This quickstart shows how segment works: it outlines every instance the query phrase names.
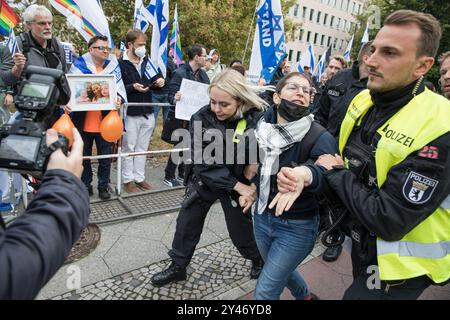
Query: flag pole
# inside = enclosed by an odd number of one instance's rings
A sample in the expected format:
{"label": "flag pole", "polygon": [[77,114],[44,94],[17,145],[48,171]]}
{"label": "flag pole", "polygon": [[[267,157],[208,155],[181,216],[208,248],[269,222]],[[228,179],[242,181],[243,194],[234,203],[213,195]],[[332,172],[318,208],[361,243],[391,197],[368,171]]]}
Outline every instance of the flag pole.
{"label": "flag pole", "polygon": [[242,63],[245,63],[245,59],[246,53],[250,39],[253,28],[253,26],[256,14],[256,8],[257,10],[259,0],[256,0],[255,10],[254,11],[250,28],[248,35],[248,37],[246,43],[242,60]]}

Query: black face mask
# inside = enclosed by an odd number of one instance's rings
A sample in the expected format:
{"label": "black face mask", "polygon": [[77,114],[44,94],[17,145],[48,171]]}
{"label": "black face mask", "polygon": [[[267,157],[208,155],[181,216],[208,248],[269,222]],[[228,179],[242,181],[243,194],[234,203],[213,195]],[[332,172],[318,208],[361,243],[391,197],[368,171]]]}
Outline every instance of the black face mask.
{"label": "black face mask", "polygon": [[284,119],[288,122],[292,122],[300,119],[310,114],[310,112],[309,108],[289,101],[284,99],[282,99],[280,104],[277,108],[278,114]]}

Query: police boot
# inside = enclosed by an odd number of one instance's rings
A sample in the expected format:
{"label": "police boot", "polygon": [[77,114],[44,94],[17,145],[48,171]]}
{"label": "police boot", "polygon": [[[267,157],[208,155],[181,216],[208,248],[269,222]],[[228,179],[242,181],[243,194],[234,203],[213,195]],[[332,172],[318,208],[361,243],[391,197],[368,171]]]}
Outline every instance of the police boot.
{"label": "police boot", "polygon": [[250,274],[250,278],[253,279],[258,279],[259,276],[263,268],[264,264],[264,262],[263,260],[260,256],[257,258],[252,259],[252,266]]}
{"label": "police boot", "polygon": [[174,262],[172,262],[170,266],[166,269],[154,275],[151,279],[152,284],[159,287],[167,284],[173,282],[184,280],[186,280],[186,269],[181,267]]}
{"label": "police boot", "polygon": [[324,252],[322,256],[323,260],[328,262],[332,262],[338,259],[338,258],[341,253],[342,249],[342,245],[337,245],[339,246],[328,247]]}

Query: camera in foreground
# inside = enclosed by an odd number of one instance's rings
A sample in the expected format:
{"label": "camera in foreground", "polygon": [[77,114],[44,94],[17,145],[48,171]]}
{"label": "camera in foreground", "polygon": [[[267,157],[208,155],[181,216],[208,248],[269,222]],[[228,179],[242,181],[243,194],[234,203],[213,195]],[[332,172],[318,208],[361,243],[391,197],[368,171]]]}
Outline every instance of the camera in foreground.
{"label": "camera in foreground", "polygon": [[46,144],[46,129],[42,120],[52,114],[56,105],[59,93],[58,86],[65,82],[63,71],[52,69],[32,66],[28,66],[26,72],[26,79],[21,82],[17,94],[14,99],[15,106],[20,113],[18,120],[10,124],[4,124],[0,126],[0,167],[11,171],[38,176],[45,171],[50,153],[61,147],[64,153],[67,153],[67,140],[64,136],[60,135],[58,141],[50,146],[50,149]]}

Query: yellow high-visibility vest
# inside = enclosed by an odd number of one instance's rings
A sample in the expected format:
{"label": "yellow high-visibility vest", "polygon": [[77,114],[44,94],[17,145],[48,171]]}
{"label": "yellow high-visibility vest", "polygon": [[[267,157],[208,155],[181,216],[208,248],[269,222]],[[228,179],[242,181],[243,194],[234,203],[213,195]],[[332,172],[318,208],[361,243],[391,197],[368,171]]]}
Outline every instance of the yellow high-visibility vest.
{"label": "yellow high-visibility vest", "polygon": [[[380,276],[381,280],[401,280],[426,275],[436,283],[444,282],[450,278],[450,194],[440,207],[407,234],[399,241],[387,241],[377,238],[377,254]],[[377,130],[381,137],[375,153],[376,174],[379,188],[383,185],[386,180],[390,168],[400,163],[410,154],[423,149],[427,144],[450,131],[450,101],[426,89],[425,91],[415,97]],[[360,125],[362,118],[373,105],[369,90],[364,90],[353,99],[341,126],[339,145],[341,155],[355,125]],[[417,177],[408,177],[413,181],[417,194],[431,187],[434,180],[425,181],[418,174]]]}

